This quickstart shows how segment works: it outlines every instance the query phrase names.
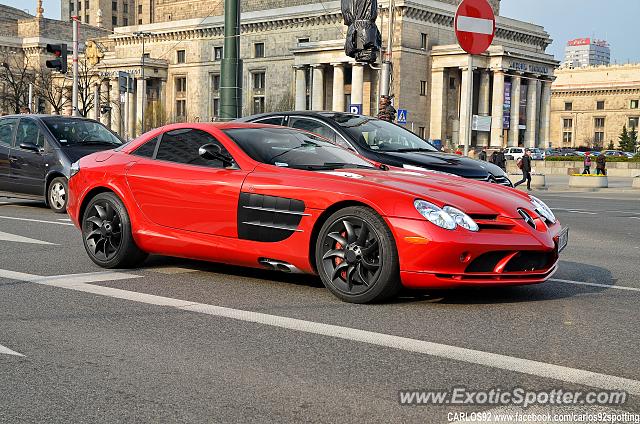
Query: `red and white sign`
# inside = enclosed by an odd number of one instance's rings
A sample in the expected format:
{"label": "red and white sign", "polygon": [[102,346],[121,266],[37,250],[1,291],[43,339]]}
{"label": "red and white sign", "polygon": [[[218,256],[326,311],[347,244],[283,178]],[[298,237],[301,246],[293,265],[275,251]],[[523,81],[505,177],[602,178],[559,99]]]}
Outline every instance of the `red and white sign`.
{"label": "red and white sign", "polygon": [[464,0],[459,6],[456,13],[454,25],[456,34],[460,47],[468,53],[474,55],[484,53],[489,47],[494,39],[496,30],[495,17],[492,7],[487,0]]}
{"label": "red and white sign", "polygon": [[590,45],[591,43],[591,39],[589,38],[577,38],[579,39],[574,39],[569,41],[567,44],[569,46],[577,46]]}

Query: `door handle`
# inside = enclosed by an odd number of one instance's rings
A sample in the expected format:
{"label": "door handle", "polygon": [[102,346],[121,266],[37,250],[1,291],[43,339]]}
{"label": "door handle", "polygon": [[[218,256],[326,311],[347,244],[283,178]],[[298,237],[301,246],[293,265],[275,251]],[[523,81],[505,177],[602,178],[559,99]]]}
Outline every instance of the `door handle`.
{"label": "door handle", "polygon": [[16,157],[10,156],[9,158],[10,162],[17,162],[19,159]]}

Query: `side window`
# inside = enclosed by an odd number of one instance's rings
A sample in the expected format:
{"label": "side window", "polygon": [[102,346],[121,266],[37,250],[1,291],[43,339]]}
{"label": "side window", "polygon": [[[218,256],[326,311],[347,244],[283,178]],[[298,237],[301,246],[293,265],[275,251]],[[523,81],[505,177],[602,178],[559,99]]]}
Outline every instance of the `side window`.
{"label": "side window", "polygon": [[279,117],[272,117],[260,119],[254,122],[257,123],[271,125],[273,125],[282,126],[283,122],[283,117],[281,116],[277,116]]}
{"label": "side window", "polygon": [[290,119],[290,126],[293,128],[304,130],[321,136],[335,143],[337,136],[336,132],[324,123],[315,120],[304,118],[298,118],[294,117]]}
{"label": "side window", "polygon": [[0,144],[8,147],[12,145],[13,134],[18,119],[12,118],[6,118],[1,120],[0,121]]}
{"label": "side window", "polygon": [[135,150],[132,154],[137,156],[149,158],[153,158],[158,140],[158,137],[156,137],[142,145]]}
{"label": "side window", "polygon": [[18,128],[16,136],[15,147],[18,147],[22,144],[34,144],[41,148],[44,148],[44,138],[37,124],[33,120],[29,119],[21,119]]}
{"label": "side window", "polygon": [[231,156],[225,148],[212,136],[206,132],[194,129],[183,129],[173,131],[163,134],[156,157],[156,159],[166,161],[183,164],[196,165],[217,168],[224,168],[222,161],[216,160],[206,160],[199,156],[199,148],[207,144],[216,144],[220,146],[223,154]]}

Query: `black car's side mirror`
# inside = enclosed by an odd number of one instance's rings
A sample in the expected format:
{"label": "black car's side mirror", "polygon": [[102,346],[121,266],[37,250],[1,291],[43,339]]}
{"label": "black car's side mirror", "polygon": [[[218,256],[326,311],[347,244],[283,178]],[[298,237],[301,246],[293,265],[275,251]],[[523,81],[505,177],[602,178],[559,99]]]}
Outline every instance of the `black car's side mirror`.
{"label": "black car's side mirror", "polygon": [[233,160],[229,156],[222,152],[222,148],[217,144],[211,143],[201,146],[199,149],[199,156],[206,160],[218,160],[222,162],[225,167],[233,166]]}
{"label": "black car's side mirror", "polygon": [[18,146],[22,149],[35,152],[40,152],[40,147],[33,143],[22,143]]}

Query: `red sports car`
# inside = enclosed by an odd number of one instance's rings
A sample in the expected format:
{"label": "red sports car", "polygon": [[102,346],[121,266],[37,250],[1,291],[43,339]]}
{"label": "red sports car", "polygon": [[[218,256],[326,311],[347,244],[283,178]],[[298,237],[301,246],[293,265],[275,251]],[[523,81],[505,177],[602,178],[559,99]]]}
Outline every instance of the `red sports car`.
{"label": "red sports car", "polygon": [[475,182],[444,174],[388,168],[366,160],[315,135],[288,128],[252,124],[234,123],[226,124],[179,124],[157,129],[120,148],[85,157],[73,164],[69,186],[68,212],[76,226],[81,229],[87,253],[94,262],[107,269],[139,266],[149,253],[183,257],[244,266],[316,274],[334,294],[345,301],[361,303],[379,301],[393,296],[401,287],[426,288],[472,285],[514,285],[544,282],[556,271],[559,253],[567,244],[568,232],[563,230],[550,209],[539,199],[505,187]]}

